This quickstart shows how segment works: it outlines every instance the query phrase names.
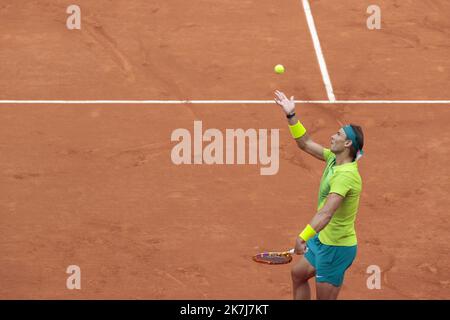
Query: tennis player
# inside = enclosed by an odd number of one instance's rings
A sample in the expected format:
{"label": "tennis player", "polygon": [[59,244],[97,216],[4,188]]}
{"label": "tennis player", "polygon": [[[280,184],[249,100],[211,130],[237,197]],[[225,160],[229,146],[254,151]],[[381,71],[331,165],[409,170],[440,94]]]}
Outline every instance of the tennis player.
{"label": "tennis player", "polygon": [[338,130],[331,138],[330,149],[325,148],[312,140],[301,123],[296,116],[294,98],[288,99],[284,93],[276,91],[275,102],[282,107],[288,119],[290,131],[299,148],[318,159],[327,162],[321,179],[318,197],[318,210],[310,222],[299,235],[296,240],[295,249],[295,254],[303,254],[298,263],[293,266],[291,273],[293,284],[293,299],[310,299],[311,295],[308,280],[315,276],[317,299],[337,299],[341,287],[343,283],[345,273],[355,259],[357,251],[357,239],[354,226],[362,188],[362,182],[358,169],[357,161],[363,154],[364,137],[361,127],[354,125],[346,125]]}

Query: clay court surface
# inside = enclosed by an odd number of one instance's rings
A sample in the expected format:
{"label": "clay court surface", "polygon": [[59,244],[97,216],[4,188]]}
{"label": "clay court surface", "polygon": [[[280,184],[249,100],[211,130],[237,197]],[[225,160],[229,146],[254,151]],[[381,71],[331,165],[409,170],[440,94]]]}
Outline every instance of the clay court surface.
{"label": "clay court surface", "polygon": [[[275,104],[148,105],[2,104],[0,110],[0,299],[52,299],[291,299],[290,265],[270,266],[253,263],[250,256],[263,250],[280,250],[292,247],[297,234],[315,213],[319,182],[324,164],[298,150],[289,134],[285,117]],[[196,100],[272,99],[275,88],[303,100],[327,100],[326,94],[301,1],[245,0],[69,1],[4,1],[0,1],[0,100]],[[328,148],[331,136],[343,124],[350,122],[362,125],[365,135],[365,156],[358,162],[364,186],[356,226],[359,244],[357,258],[347,274],[339,299],[450,299],[449,175],[450,104],[329,104],[299,104],[296,111],[314,139]],[[311,0],[311,7],[334,90],[338,100],[450,100],[450,2],[442,0],[367,1],[363,0]],[[171,160],[171,132],[179,127],[193,130],[194,120],[202,120],[204,128],[280,129],[280,169],[276,176],[260,176],[259,165],[174,165]],[[77,3],[82,9],[82,30],[66,29],[66,7]],[[366,26],[368,5],[377,4],[382,8],[382,30],[369,31]],[[366,268],[377,264],[382,270],[382,290],[368,290]],[[66,289],[66,267],[77,264],[81,269],[81,290]],[[288,72],[276,76],[273,65],[283,63]]]}

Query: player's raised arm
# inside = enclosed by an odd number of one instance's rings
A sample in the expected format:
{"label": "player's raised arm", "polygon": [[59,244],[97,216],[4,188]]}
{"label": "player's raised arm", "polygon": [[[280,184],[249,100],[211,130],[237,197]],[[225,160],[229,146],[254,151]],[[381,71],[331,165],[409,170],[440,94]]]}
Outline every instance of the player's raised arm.
{"label": "player's raised arm", "polygon": [[277,90],[275,93],[276,96],[274,100],[277,104],[281,106],[287,117],[288,118],[289,126],[292,136],[294,137],[299,148],[320,160],[325,161],[323,154],[323,146],[313,141],[307,133],[305,129],[298,119],[295,113],[295,104],[293,95],[289,100],[283,92]]}

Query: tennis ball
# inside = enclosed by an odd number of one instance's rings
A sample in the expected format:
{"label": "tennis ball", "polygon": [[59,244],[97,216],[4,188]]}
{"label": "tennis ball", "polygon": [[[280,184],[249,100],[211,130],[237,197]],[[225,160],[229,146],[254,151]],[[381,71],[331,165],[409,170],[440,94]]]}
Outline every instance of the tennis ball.
{"label": "tennis ball", "polygon": [[285,72],[285,69],[283,65],[279,64],[275,66],[274,69],[277,74],[281,74]]}

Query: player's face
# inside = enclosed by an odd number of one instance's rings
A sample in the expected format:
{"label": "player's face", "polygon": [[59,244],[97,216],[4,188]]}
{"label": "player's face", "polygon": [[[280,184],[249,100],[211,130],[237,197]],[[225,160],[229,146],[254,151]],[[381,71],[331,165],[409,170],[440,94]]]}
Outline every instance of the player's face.
{"label": "player's face", "polygon": [[339,153],[345,150],[345,142],[347,138],[345,132],[341,127],[335,134],[331,136],[331,140],[330,149],[333,153]]}

